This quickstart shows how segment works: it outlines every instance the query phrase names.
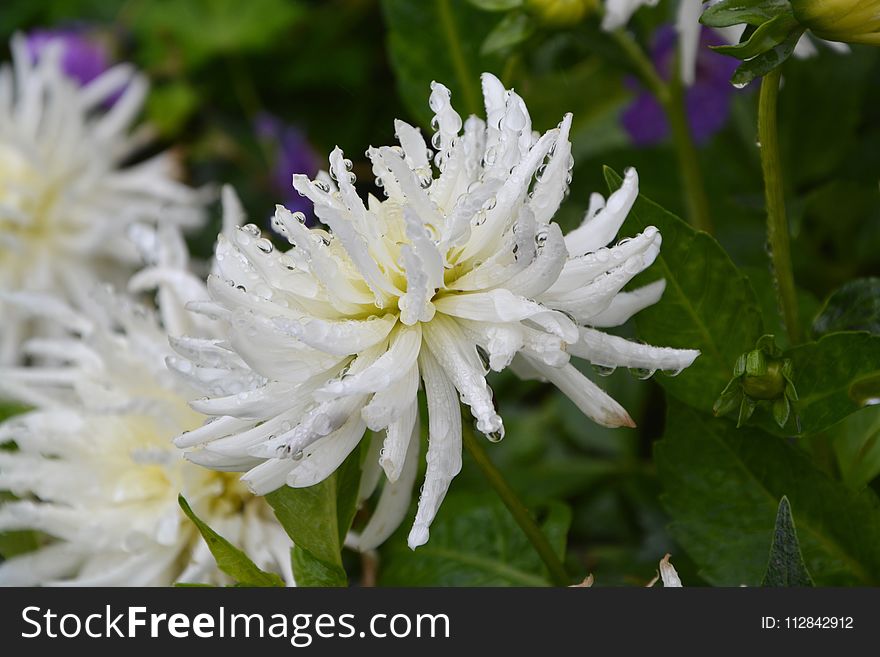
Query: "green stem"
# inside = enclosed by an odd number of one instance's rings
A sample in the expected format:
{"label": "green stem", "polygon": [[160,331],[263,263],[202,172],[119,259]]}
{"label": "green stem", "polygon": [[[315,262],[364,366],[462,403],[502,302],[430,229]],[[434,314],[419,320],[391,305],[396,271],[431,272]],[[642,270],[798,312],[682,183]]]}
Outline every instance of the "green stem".
{"label": "green stem", "polygon": [[684,104],[684,90],[677,74],[671,83],[666,83],[659,75],[653,64],[635,40],[623,30],[616,30],[612,35],[619,47],[623,50],[641,81],[652,93],[663,108],[671,127],[673,141],[682,177],[683,192],[688,221],[698,229],[711,233],[712,229],[709,210],[709,205],[696,148],[691,135]]}
{"label": "green stem", "polygon": [[777,104],[781,70],[777,68],[765,75],[761,83],[758,111],[758,134],[760,155],[764,180],[767,217],[767,235],[771,261],[771,268],[776,284],[780,309],[791,345],[798,345],[802,340],[799,321],[798,305],[791,261],[788,224],[786,218],[784,192],[777,132]]}
{"label": "green stem", "polygon": [[660,103],[665,105],[668,101],[669,90],[667,85],[657,72],[653,64],[635,40],[621,28],[611,33],[617,44],[626,55],[641,80],[655,96]]}
{"label": "green stem", "polygon": [[696,228],[711,234],[713,230],[710,215],[709,204],[697,151],[689,126],[684,99],[684,87],[677,78],[670,86],[667,102],[662,103],[671,128],[673,142],[681,171],[687,215],[689,221]]}
{"label": "green stem", "polygon": [[508,484],[501,473],[495,466],[471,429],[464,425],[463,430],[463,443],[489,483],[494,489],[547,567],[554,583],[560,586],[568,586],[571,581],[561,561],[546,537],[514,490]]}

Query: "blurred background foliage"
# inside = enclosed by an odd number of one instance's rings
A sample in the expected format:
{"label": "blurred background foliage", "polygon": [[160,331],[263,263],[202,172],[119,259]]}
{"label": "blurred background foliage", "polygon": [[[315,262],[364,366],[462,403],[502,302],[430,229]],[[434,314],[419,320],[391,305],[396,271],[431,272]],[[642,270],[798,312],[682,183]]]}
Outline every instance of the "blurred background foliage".
{"label": "blurred background foliage", "polygon": [[[505,3],[447,0],[4,0],[0,12],[3,43],[15,32],[43,28],[76,28],[105,44],[114,61],[133,61],[153,82],[146,114],[161,139],[157,147],[174,147],[194,185],[230,183],[239,191],[253,222],[266,229],[275,204],[290,196],[281,183],[294,171],[278,171],[287,129],[259,130],[270,115],[301,137],[298,148],[312,151],[320,163],[337,143],[352,160],[362,191],[377,193],[364,149],[394,142],[393,119],[398,116],[429,130],[431,116],[427,102],[430,80],[442,81],[453,90],[453,103],[462,114],[482,113],[478,74],[492,70],[524,97],[538,131],[554,127],[566,111],[574,114],[572,137],[575,162],[570,196],[557,218],[566,231],[579,223],[592,191],[607,192],[602,164],[619,172],[629,165],[639,169],[642,193],[677,215],[684,213],[676,156],[669,141],[637,148],[621,123],[621,115],[636,96],[628,63],[594,16],[567,26],[544,24],[533,15],[484,10]],[[657,561],[668,551],[687,585],[701,584],[697,569],[669,531],[651,446],[663,434],[667,404],[662,386],[619,371],[599,381],[636,419],[638,430],[607,430],[590,423],[568,400],[548,386],[498,376],[492,382],[508,431],[502,444],[489,450],[516,490],[536,509],[554,544],[562,551],[569,522],[567,560],[571,573],[594,574],[598,585],[643,584],[653,577]],[[813,318],[822,300],[847,281],[880,273],[880,62],[876,49],[856,47],[846,57],[822,48],[814,58],[786,63],[780,106],[781,143],[793,237],[792,247],[805,324]],[[430,544],[411,553],[400,530],[381,551],[377,581],[392,585],[541,583],[542,566],[468,458],[437,519]],[[756,89],[748,87],[733,94],[728,120],[698,149],[717,239],[737,265],[749,274],[769,332],[780,333],[764,246],[763,190],[755,133]],[[672,21],[675,7],[664,1],[656,9],[639,11],[629,25],[637,40],[649,49],[656,28]],[[865,432],[880,430],[874,411],[856,416],[855,438],[836,447],[844,453],[862,450]],[[208,256],[220,217],[214,211],[214,226],[189,238],[196,253]],[[862,485],[876,479],[878,456],[872,463],[848,466]],[[362,565],[349,553],[345,562],[356,582]],[[671,447],[663,450],[663,467],[669,467]]]}

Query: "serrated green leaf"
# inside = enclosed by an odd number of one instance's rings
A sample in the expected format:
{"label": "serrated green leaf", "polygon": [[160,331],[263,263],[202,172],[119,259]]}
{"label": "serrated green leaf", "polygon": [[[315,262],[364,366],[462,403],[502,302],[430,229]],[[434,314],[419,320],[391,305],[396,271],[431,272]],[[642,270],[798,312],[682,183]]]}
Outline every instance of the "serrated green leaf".
{"label": "serrated green leaf", "polygon": [[812,332],[818,336],[837,331],[866,331],[880,335],[880,278],[864,278],[848,282],[830,295],[813,323]]}
{"label": "serrated green leaf", "polygon": [[499,72],[501,68],[500,58],[480,56],[480,48],[497,22],[497,16],[475,8],[465,0],[382,0],[382,6],[389,31],[388,46],[391,63],[397,79],[398,92],[412,115],[424,126],[429,127],[432,115],[427,102],[430,91],[430,83],[435,80],[443,83],[452,91],[454,104],[462,116],[481,113],[482,99],[479,75],[484,71]]}
{"label": "serrated green leaf", "polygon": [[699,19],[702,24],[712,27],[726,27],[741,24],[757,26],[783,13],[792,11],[788,0],[724,0],[705,9]]}
{"label": "serrated green leaf", "polygon": [[360,446],[350,454],[336,472],[322,482],[307,488],[293,488],[285,486],[269,494],[265,498],[295,545],[292,557],[295,580],[299,586],[345,586],[347,582],[342,562],[341,553],[345,536],[355,515],[360,475]]}
{"label": "serrated green leaf", "polygon": [[731,422],[702,414],[670,399],[664,438],[655,445],[655,458],[663,490],[662,502],[672,517],[671,532],[700,567],[702,576],[712,584],[726,586],[759,585],[767,565],[767,536],[771,534],[779,500],[784,494],[790,499],[804,561],[817,585],[878,585],[880,578],[880,503],[872,490],[854,491],[832,479],[812,463],[807,453],[787,441],[750,426],[737,430]]}
{"label": "serrated green leaf", "polygon": [[181,508],[187,516],[197,527],[217,563],[218,568],[231,577],[238,583],[246,586],[263,587],[284,587],[284,581],[276,574],[263,571],[242,551],[234,546],[198,518],[182,495],[177,499]]}
{"label": "serrated green leaf", "polygon": [[505,51],[521,43],[530,37],[534,31],[534,25],[529,16],[521,12],[511,12],[504,17],[487,36],[480,49],[481,54],[486,55]]}
{"label": "serrated green leaf", "polygon": [[[428,543],[413,551],[405,545],[407,527],[396,533],[388,543],[384,552],[385,566],[380,574],[380,584],[390,586],[548,586],[550,582],[544,566],[520,528],[500,501],[493,494],[472,494],[453,492],[445,500],[431,528],[431,537]],[[571,521],[571,510],[565,505],[557,502],[543,506],[541,528],[560,556],[564,556],[566,535]]]}
{"label": "serrated green leaf", "polygon": [[799,427],[793,414],[786,425],[780,430],[770,418],[762,417],[760,423],[763,428],[771,432],[786,435],[811,435],[825,430],[880,398],[880,336],[862,332],[841,332],[826,335],[816,342],[807,343],[786,351],[784,357],[791,360],[793,377],[799,399],[794,405],[794,410],[799,419]]}
{"label": "serrated green leaf", "polygon": [[759,26],[748,39],[737,44],[731,45],[716,46],[712,48],[716,52],[744,60],[748,60],[776,47],[785,42],[792,30],[798,29],[798,22],[790,12],[780,14]]}
{"label": "serrated green leaf", "polygon": [[[739,271],[719,244],[708,234],[696,231],[678,218],[641,195],[626,219],[620,235],[633,235],[651,225],[659,229],[663,239],[660,255],[650,269],[639,278],[639,285],[661,278],[667,281],[662,300],[636,314],[636,323],[640,337],[651,344],[681,348],[699,349],[701,354],[692,365],[675,378],[659,374],[654,379],[671,394],[698,409],[710,412],[715,401],[730,379],[734,365],[743,353],[751,350],[763,331],[761,316],[756,297],[747,278]],[[622,178],[610,169],[605,169],[606,180],[612,192],[619,187]]]}
{"label": "serrated green leaf", "polygon": [[813,587],[813,581],[804,563],[788,498],[784,495],[779,503],[767,570],[762,581],[762,587]]}

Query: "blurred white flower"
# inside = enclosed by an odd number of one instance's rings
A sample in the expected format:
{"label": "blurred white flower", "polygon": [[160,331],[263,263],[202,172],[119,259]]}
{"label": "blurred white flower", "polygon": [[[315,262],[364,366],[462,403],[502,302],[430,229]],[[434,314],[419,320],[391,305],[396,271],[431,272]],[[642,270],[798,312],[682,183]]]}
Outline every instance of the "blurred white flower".
{"label": "blurred white flower", "polygon": [[[30,293],[6,294],[7,301],[64,329],[64,337],[31,339],[25,343],[25,352],[55,365],[0,368],[0,395],[14,398],[35,408],[0,424],[0,442],[15,441],[18,451],[0,451],[0,489],[14,492],[20,499],[0,505],[0,531],[34,529],[51,536],[45,547],[0,563],[0,585],[64,584],[86,586],[128,586],[169,585],[177,581],[226,583],[194,525],[181,513],[176,497],[182,492],[196,512],[212,528],[246,552],[260,567],[282,574],[290,585],[293,581],[290,565],[291,542],[263,498],[255,498],[235,476],[210,471],[187,462],[170,442],[175,435],[200,426],[206,418],[190,408],[187,401],[194,391],[164,367],[170,352],[167,336],[154,313],[100,287],[88,316],[51,297]],[[195,298],[205,298],[204,285],[177,266],[186,264],[185,247],[176,229],[167,226],[157,234],[143,227],[138,233],[142,244],[162,245],[152,267],[134,279],[135,286],[158,285],[163,321],[179,329],[198,330],[197,325],[184,323],[187,315],[164,281],[174,277],[176,290],[188,289]]]}
{"label": "blurred white flower", "polygon": [[[14,37],[11,44],[13,63],[0,68],[0,290],[46,292],[86,310],[90,304],[89,291],[101,280],[122,284],[139,260],[126,236],[126,231],[133,222],[156,221],[181,226],[196,226],[202,219],[202,194],[175,181],[175,159],[167,152],[133,164],[128,163],[146,143],[146,131],[129,131],[147,93],[147,81],[127,65],[114,66],[83,86],[62,71],[62,42],[47,45],[34,61],[23,36]],[[20,361],[19,346],[29,335],[46,333],[16,307],[4,303],[0,308],[0,364]]]}
{"label": "blurred white flower", "polygon": [[330,176],[316,182],[294,175],[293,187],[313,201],[316,215],[329,229],[306,228],[302,217],[279,206],[272,224],[293,246],[282,253],[251,224],[218,241],[217,274],[207,281],[213,302],[198,308],[226,325],[224,341],[175,340],[180,355],[168,363],[210,396],[193,402],[193,409],[220,418],[175,440],[192,461],[218,470],[247,471],[243,479],[255,493],[264,494],[284,485],[308,487],[329,476],[358,444],[367,429],[385,432],[384,443],[368,467],[382,467],[389,481],[359,545],[365,550],[383,541],[401,521],[407,509],[420,447],[417,391],[422,380],[428,407],[427,471],[409,544],[412,548],[427,542],[428,530],[451,481],[461,468],[461,402],[469,406],[478,430],[495,442],[505,435],[486,376],[510,366],[522,376],[548,380],[561,389],[589,417],[606,427],[635,426],[625,410],[568,361],[573,354],[604,368],[624,366],[652,373],[658,369],[677,372],[691,364],[699,352],[636,344],[597,329],[617,325],[661,297],[663,281],[623,293],[626,283],[652,263],[660,249],[660,235],[654,226],[607,249],[639,193],[636,171],[629,169],[621,188],[606,201],[595,193],[582,225],[565,236],[552,218],[566,193],[573,162],[568,138],[572,115],[543,135],[534,132],[524,101],[490,74],[482,76],[487,121],[472,117],[463,122],[450,103],[450,91],[434,82],[429,104],[434,112],[433,160],[419,130],[399,120],[394,124],[401,146],[368,149],[374,174],[388,199],[362,201],[355,191],[351,164],[337,147],[330,156]]}
{"label": "blurred white flower", "polygon": [[637,9],[643,6],[656,6],[660,0],[605,0],[604,7],[605,11],[602,20],[602,28],[607,31],[613,30],[624,27],[628,22]]}

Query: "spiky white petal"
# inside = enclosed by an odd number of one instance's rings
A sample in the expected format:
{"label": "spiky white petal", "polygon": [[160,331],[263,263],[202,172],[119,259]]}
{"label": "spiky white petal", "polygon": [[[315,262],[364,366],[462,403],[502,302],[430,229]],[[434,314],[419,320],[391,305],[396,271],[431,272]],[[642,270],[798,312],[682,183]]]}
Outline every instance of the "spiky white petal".
{"label": "spiky white petal", "polygon": [[272,248],[252,224],[233,232],[234,239],[219,242],[215,275],[207,282],[213,305],[199,307],[222,323],[222,341],[174,339],[175,350],[190,361],[168,361],[176,371],[190,364],[189,378],[208,397],[193,401],[194,409],[220,418],[204,429],[176,439],[192,460],[218,469],[246,471],[242,479],[259,495],[284,485],[309,486],[329,475],[354,450],[366,429],[386,432],[381,447],[371,442],[363,496],[374,490],[378,464],[387,477],[375,516],[357,540],[361,548],[370,549],[386,538],[403,516],[419,456],[418,389],[422,381],[428,410],[427,470],[409,543],[413,548],[428,541],[430,525],[461,463],[461,402],[468,406],[477,429],[496,442],[505,431],[486,376],[506,368],[555,383],[587,415],[604,426],[634,426],[628,413],[569,361],[573,354],[601,365],[677,372],[691,363],[698,352],[641,345],[598,332],[594,327],[617,325],[660,297],[663,281],[626,293],[622,288],[656,259],[662,242],[655,227],[609,248],[638,195],[638,174],[628,169],[622,186],[606,200],[594,194],[582,226],[565,237],[552,219],[567,191],[571,168],[570,115],[543,136],[533,132],[525,102],[488,73],[482,78],[487,120],[462,119],[452,107],[448,88],[434,82],[429,103],[435,114],[432,155],[419,130],[398,120],[394,128],[402,146],[370,148],[367,153],[386,199],[363,202],[355,195],[349,164],[337,147],[330,156],[331,182],[294,177],[293,185],[314,202],[316,215],[329,227],[308,229],[297,216],[279,206],[273,224],[291,245],[288,251]]}
{"label": "spiky white petal", "polygon": [[[109,281],[121,287],[139,261],[138,252],[126,234],[137,223],[146,222],[186,228],[202,223],[204,195],[177,182],[177,164],[170,153],[162,153],[144,161],[128,163],[144,145],[144,131],[130,130],[142,106],[147,89],[147,81],[128,65],[115,66],[81,88],[76,80],[66,77],[61,66],[61,43],[48,46],[34,62],[23,35],[16,35],[11,42],[13,63],[0,68],[0,287],[0,292],[47,293],[87,311],[93,305],[89,293],[99,281]],[[20,344],[30,336],[49,333],[49,323],[35,318],[23,308],[0,300],[0,364],[21,361]]]}
{"label": "spiky white petal", "polygon": [[[183,516],[176,498],[182,492],[200,517],[266,569],[282,574],[291,585],[290,541],[263,499],[254,497],[234,476],[212,471],[188,462],[170,442],[176,434],[201,442],[254,424],[227,417],[212,422],[187,404],[196,391],[188,380],[173,375],[164,365],[174,355],[156,315],[122,295],[99,289],[89,315],[55,300],[22,293],[6,296],[7,300],[31,311],[41,311],[62,326],[63,337],[32,339],[25,346],[48,365],[0,368],[0,396],[32,404],[35,408],[0,424],[0,442],[15,441],[16,451],[0,451],[0,489],[13,492],[20,499],[0,505],[0,531],[31,529],[49,536],[46,546],[0,563],[0,585],[167,586],[177,581],[227,583],[194,525]],[[175,299],[191,290],[195,280],[179,276],[160,279],[161,316],[179,319],[188,331],[196,327]],[[223,346],[215,336],[175,340],[177,350],[211,360]],[[175,244],[179,236],[152,235],[160,263],[173,257],[161,244]],[[178,265],[186,266],[185,256],[177,251]],[[202,465],[217,466],[216,461],[202,461]],[[200,297],[208,296],[202,283]],[[252,458],[249,468],[261,462]]]}

